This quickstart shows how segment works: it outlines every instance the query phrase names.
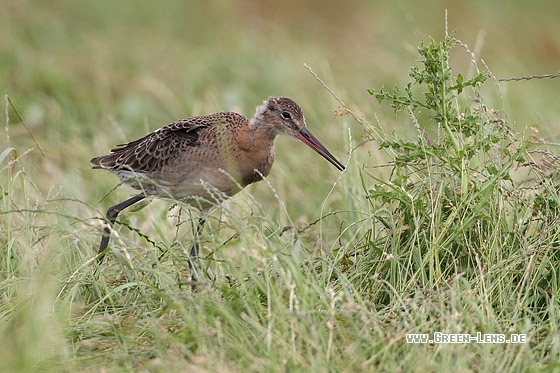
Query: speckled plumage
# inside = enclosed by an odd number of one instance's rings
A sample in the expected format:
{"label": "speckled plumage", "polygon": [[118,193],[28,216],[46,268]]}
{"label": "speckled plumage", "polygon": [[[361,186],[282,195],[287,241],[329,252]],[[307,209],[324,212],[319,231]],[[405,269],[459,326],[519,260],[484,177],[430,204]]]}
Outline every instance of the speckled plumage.
{"label": "speckled plumage", "polygon": [[[278,134],[285,134],[300,139],[340,170],[344,170],[344,166],[307,130],[303,113],[300,107],[291,99],[270,97],[257,107],[255,115],[250,119],[233,112],[225,112],[188,118],[167,125],[140,139],[112,148],[109,154],[91,159],[94,168],[100,168],[115,173],[124,182],[141,191],[138,195],[110,208],[106,214],[111,225],[121,211],[148,195],[174,198],[200,208],[205,209],[238,192],[243,188],[269,174],[275,159],[274,140]],[[107,227],[98,252],[103,253],[107,245],[110,231]]]}
{"label": "speckled plumage", "polygon": [[[303,112],[295,102],[286,98],[270,98],[258,107],[252,120],[233,112],[224,112],[210,115],[193,117],[169,124],[140,139],[111,149],[110,154],[92,159],[94,167],[108,170],[116,174],[127,184],[150,195],[170,197],[188,202],[192,198],[196,199],[195,205],[204,200],[210,203],[218,202],[214,188],[227,196],[232,196],[246,186],[261,179],[260,175],[267,176],[270,172],[275,156],[273,143],[276,135],[282,133],[297,136],[305,124]],[[282,113],[287,113],[291,118],[283,118]],[[342,164],[333,163],[340,169]]]}
{"label": "speckled plumage", "polygon": [[[110,154],[92,159],[94,167],[106,169],[118,175],[122,180],[136,189],[141,190],[150,195],[170,197],[188,202],[190,197],[206,200],[211,204],[217,195],[208,188],[215,188],[227,196],[231,196],[252,182],[257,181],[254,171],[241,174],[241,161],[247,161],[245,152],[237,139],[243,136],[250,122],[242,115],[230,112],[209,115],[189,118],[167,125],[140,139],[112,149]],[[267,163],[260,165],[252,162],[251,166],[265,175],[271,170]]]}

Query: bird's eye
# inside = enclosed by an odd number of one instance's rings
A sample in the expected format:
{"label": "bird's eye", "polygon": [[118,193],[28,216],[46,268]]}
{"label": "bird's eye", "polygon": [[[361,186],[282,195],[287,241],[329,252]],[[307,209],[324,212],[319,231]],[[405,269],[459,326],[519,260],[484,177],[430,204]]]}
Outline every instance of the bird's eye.
{"label": "bird's eye", "polygon": [[281,113],[282,118],[287,119],[291,119],[291,114],[289,112],[285,111]]}

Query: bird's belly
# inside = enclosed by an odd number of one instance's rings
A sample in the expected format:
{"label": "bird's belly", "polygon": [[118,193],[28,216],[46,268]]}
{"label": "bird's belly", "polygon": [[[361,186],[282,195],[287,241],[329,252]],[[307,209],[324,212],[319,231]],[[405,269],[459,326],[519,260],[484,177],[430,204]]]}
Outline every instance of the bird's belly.
{"label": "bird's belly", "polygon": [[152,175],[151,179],[158,188],[155,194],[174,198],[180,200],[189,201],[204,200],[211,203],[218,203],[239,192],[243,187],[233,176],[220,169],[201,168],[192,170],[185,172],[163,172]]}
{"label": "bird's belly", "polygon": [[[183,201],[193,205],[200,205],[205,206],[217,204],[237,193],[250,183],[260,180],[259,174],[254,172],[255,168],[259,169],[260,167],[253,168],[251,164],[243,164],[248,167],[243,168],[238,164],[229,165],[230,173],[219,167],[204,167],[203,162],[190,160],[186,162],[178,162],[149,173],[144,173],[122,170],[115,172],[121,180],[136,189],[141,190],[150,195],[158,197],[171,198]],[[264,170],[264,175],[268,174],[269,169]]]}

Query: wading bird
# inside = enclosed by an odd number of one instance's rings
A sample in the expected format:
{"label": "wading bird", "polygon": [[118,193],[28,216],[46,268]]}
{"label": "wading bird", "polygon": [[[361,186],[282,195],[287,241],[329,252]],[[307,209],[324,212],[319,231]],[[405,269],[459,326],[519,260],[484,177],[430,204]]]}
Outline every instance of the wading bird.
{"label": "wading bird", "polygon": [[[99,264],[106,253],[112,226],[121,211],[149,196],[171,198],[196,207],[203,213],[222,200],[235,194],[248,185],[268,176],[275,159],[274,142],[277,135],[282,134],[297,138],[317,152],[341,171],[346,168],[307,129],[302,109],[291,99],[270,97],[257,107],[255,115],[250,119],[234,112],[225,112],[188,118],[169,124],[138,140],[112,148],[110,154],[90,159],[93,167],[107,170],[117,175],[121,181],[140,191],[140,193],[108,209],[106,216],[109,225],[105,227],[98,253]],[[189,266],[192,270],[198,255],[198,244],[196,240],[191,249]],[[197,236],[201,233],[205,220],[201,216],[197,229]],[[197,282],[195,274],[191,274],[193,282]]]}

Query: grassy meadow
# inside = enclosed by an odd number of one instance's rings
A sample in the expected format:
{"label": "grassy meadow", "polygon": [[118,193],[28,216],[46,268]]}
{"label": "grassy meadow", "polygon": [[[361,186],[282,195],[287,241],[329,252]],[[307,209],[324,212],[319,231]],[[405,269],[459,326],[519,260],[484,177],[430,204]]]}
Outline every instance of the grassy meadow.
{"label": "grassy meadow", "polygon": [[[435,1],[431,2],[335,1],[136,1],[0,0],[0,88],[3,107],[0,123],[0,365],[1,372],[257,372],[560,371],[560,239],[559,120],[560,4],[548,1]],[[107,208],[133,195],[108,172],[90,169],[89,159],[176,120],[191,116],[233,110],[252,117],[256,106],[269,96],[289,96],[303,108],[309,129],[348,167],[342,174],[302,143],[281,137],[276,140],[277,160],[267,181],[253,184],[211,213],[200,240],[205,276],[196,292],[191,291],[187,261],[198,213],[170,200],[155,200],[140,210],[121,213],[111,239],[108,260],[98,268],[95,259]],[[411,334],[486,335],[525,335],[526,343],[406,343]]]}

